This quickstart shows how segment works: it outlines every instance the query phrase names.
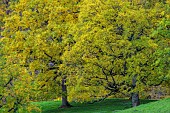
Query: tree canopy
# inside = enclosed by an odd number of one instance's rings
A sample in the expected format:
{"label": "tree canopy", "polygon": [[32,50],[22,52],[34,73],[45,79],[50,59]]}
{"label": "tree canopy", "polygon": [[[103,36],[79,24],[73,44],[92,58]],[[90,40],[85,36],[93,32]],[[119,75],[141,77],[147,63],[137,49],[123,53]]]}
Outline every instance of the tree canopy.
{"label": "tree canopy", "polygon": [[26,110],[30,111],[37,108],[31,106],[30,101],[48,100],[58,98],[64,95],[65,99],[69,98],[69,100],[82,102],[87,101],[94,101],[107,98],[108,96],[121,97],[130,96],[130,94],[140,94],[148,87],[161,85],[168,86],[170,79],[170,36],[169,32],[170,22],[170,0],[157,0],[153,1],[147,0],[142,0],[138,1],[132,0],[91,0],[64,0],[60,1],[56,0],[12,0],[11,2],[4,4],[0,7],[0,15],[3,15],[0,20],[4,20],[0,23],[1,31],[1,37],[0,42],[1,46],[0,57],[1,62],[0,67],[1,71],[0,94],[0,107],[6,111],[11,112]]}

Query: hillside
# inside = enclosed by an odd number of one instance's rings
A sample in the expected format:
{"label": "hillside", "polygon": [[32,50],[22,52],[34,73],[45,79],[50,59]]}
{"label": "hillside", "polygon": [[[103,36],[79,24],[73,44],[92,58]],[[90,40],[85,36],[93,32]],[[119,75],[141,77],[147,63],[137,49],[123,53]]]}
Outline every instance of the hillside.
{"label": "hillside", "polygon": [[158,101],[146,104],[141,105],[135,108],[132,108],[116,112],[117,113],[170,113],[170,98],[166,98],[168,99],[165,99]]}

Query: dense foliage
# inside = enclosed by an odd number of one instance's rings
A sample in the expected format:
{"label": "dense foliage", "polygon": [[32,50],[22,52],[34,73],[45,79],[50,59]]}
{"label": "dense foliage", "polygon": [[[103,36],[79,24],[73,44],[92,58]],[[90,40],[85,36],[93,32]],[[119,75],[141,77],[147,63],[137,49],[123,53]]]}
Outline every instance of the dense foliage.
{"label": "dense foliage", "polygon": [[[64,95],[65,99],[68,96],[70,100],[78,101],[82,102],[87,101],[93,101],[106,98],[109,96],[122,97],[129,96],[135,94],[143,94],[146,88],[153,86],[160,86],[169,87],[170,77],[170,35],[169,31],[170,27],[170,0],[157,0],[153,1],[147,0],[142,0],[138,1],[134,0],[91,0],[64,0],[60,1],[56,0],[12,0],[10,3],[9,0],[4,0],[0,8],[0,15],[4,15],[0,19],[1,34],[0,44],[1,48],[0,53],[0,58],[1,62],[0,66],[0,106],[4,111],[13,112],[37,109],[29,103],[32,101],[56,99]],[[66,92],[66,86],[69,88]]]}
{"label": "dense foliage", "polygon": [[[78,23],[74,27],[71,31],[73,35],[73,39],[76,43],[72,46],[71,50],[65,52],[63,56],[67,70],[69,70],[70,76],[69,80],[70,84],[70,89],[69,90],[72,98],[83,100],[96,99],[96,97],[102,97],[109,96],[116,93],[127,95],[129,91],[136,92],[140,91],[141,92],[148,86],[155,85],[159,85],[165,80],[169,80],[168,76],[169,60],[169,37],[167,37],[167,33],[164,33],[165,38],[161,38],[153,33],[158,31],[160,24],[164,19],[168,19],[166,15],[169,15],[168,9],[165,9],[164,4],[156,4],[156,6],[146,8],[142,8],[141,5],[137,6],[132,4],[128,2],[113,1],[109,1],[103,2],[98,0],[89,2],[88,0],[81,3],[83,4],[80,10],[79,19]],[[168,55],[162,58],[162,56]],[[82,95],[76,95],[80,93]]]}

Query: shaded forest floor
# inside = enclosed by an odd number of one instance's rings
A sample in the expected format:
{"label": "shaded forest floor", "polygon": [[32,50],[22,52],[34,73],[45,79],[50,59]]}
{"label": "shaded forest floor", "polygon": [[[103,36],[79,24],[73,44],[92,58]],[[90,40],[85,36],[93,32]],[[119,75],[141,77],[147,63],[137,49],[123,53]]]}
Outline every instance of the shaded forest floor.
{"label": "shaded forest floor", "polygon": [[[36,102],[35,104],[39,105],[40,107],[41,105],[42,113],[113,113],[117,112],[116,113],[126,109],[131,108],[131,101],[127,99],[106,99],[106,100],[99,102],[91,104],[89,103],[77,103],[73,102],[70,104],[74,106],[70,108],[60,108],[58,107],[62,104],[61,103],[60,101],[50,101]],[[141,100],[141,104],[145,104],[150,102],[154,102],[156,100]],[[34,113],[38,113],[36,112],[31,112]]]}

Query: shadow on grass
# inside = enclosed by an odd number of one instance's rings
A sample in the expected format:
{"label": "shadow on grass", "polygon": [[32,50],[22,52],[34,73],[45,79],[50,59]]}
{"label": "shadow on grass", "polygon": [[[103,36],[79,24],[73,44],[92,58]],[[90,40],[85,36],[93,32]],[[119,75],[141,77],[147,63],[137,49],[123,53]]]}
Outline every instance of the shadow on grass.
{"label": "shadow on grass", "polygon": [[[58,101],[51,101],[37,102],[36,104],[40,105],[42,110],[42,113],[113,113],[113,111],[117,111],[126,109],[131,108],[131,100],[125,99],[107,99],[105,100],[100,102],[92,103],[94,104],[86,103],[81,103],[71,102],[71,106],[72,105],[74,106],[70,108],[59,108],[59,107],[61,103]],[[156,100],[141,100],[141,104],[144,104],[155,101]],[[35,113],[37,112],[33,112],[31,113]]]}

